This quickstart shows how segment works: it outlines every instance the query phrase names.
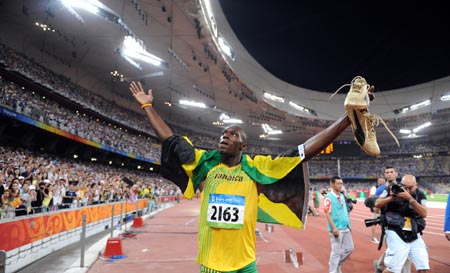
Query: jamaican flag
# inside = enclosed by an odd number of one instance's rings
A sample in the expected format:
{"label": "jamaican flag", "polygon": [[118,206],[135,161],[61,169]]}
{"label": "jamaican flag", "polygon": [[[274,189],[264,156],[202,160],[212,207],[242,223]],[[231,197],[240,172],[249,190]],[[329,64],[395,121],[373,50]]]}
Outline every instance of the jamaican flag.
{"label": "jamaican flag", "polygon": [[[306,163],[300,164],[302,160],[297,147],[275,157],[269,156],[255,156],[243,155],[241,162],[242,169],[257,183],[260,194],[259,199],[258,222],[280,224],[303,229],[306,218],[309,190],[309,182]],[[172,181],[181,188],[186,198],[192,198],[209,171],[215,166],[221,162],[221,153],[216,150],[210,152],[194,148],[189,139],[178,136],[172,136],[162,144],[161,174],[166,178]]]}

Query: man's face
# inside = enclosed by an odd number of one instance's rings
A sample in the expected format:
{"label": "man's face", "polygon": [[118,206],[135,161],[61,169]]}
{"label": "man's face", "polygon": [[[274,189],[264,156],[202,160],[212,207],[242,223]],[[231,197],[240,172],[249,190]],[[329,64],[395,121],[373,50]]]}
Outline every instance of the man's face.
{"label": "man's face", "polygon": [[379,178],[378,181],[378,186],[380,186],[384,184],[385,182],[386,181],[382,178]]}
{"label": "man's face", "polygon": [[333,183],[331,183],[331,187],[332,187],[334,191],[338,192],[342,192],[343,188],[343,181],[342,179],[338,179]]}
{"label": "man's face", "polygon": [[384,173],[385,177],[388,182],[392,182],[396,180],[398,174],[397,173],[395,169],[393,168],[387,168],[389,169],[385,169]]}
{"label": "man's face", "polygon": [[401,181],[401,185],[403,186],[405,190],[408,190],[411,195],[414,195],[417,188],[417,184],[416,181],[415,181],[409,177],[405,176],[407,177],[403,177]]}
{"label": "man's face", "polygon": [[243,150],[247,148],[247,144],[243,130],[239,127],[235,126],[230,126],[225,128],[220,138],[219,146],[219,150],[221,154],[226,155],[232,155],[230,156],[238,155]]}

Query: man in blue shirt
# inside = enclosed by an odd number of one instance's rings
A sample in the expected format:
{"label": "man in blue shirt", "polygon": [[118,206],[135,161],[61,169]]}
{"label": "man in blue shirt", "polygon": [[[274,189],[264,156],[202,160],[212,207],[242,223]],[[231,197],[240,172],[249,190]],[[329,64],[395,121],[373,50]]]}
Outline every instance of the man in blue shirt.
{"label": "man in blue shirt", "polygon": [[[386,183],[383,185],[378,187],[375,193],[376,196],[379,196],[383,194],[387,195],[387,193],[386,188],[393,183],[397,181],[396,180],[398,175],[398,173],[394,167],[390,166],[386,166],[384,171],[384,175],[386,180]],[[385,196],[381,196],[384,197],[386,197]]]}

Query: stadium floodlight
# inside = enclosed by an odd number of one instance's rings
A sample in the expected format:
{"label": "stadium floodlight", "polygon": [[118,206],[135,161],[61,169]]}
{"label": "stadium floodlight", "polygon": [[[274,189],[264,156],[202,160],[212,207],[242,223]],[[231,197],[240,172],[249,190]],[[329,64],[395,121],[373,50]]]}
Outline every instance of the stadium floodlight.
{"label": "stadium floodlight", "polygon": [[416,104],[414,104],[410,106],[410,110],[414,110],[427,106],[431,104],[431,100],[429,99],[426,100]]}
{"label": "stadium floodlight", "polygon": [[297,110],[304,111],[305,111],[305,108],[303,106],[299,105],[296,103],[292,101],[289,101],[289,105],[290,105]]}
{"label": "stadium floodlight", "polygon": [[275,130],[267,124],[261,124],[262,127],[266,135],[274,135],[281,134],[284,133],[280,130]]}
{"label": "stadium floodlight", "polygon": [[450,94],[445,94],[447,95],[443,95],[440,97],[441,101],[450,101]]}
{"label": "stadium floodlight", "polygon": [[150,54],[151,56],[145,54],[140,52],[131,50],[126,48],[124,48],[122,52],[125,55],[123,56],[131,57],[129,58],[140,60],[151,64],[156,66],[160,66],[162,62],[161,61],[161,60]]}
{"label": "stadium floodlight", "polygon": [[282,131],[280,130],[271,130],[273,131],[268,131],[267,134],[272,135],[282,134]]}
{"label": "stadium floodlight", "polygon": [[428,127],[432,125],[432,123],[431,122],[427,122],[417,127],[412,130],[414,134],[415,133],[416,133],[422,130],[423,129]]}
{"label": "stadium floodlight", "polygon": [[126,55],[121,53],[123,52],[121,51],[119,51],[120,55],[127,61],[132,65],[140,70],[142,70],[142,68],[139,63],[135,62],[135,61]]}
{"label": "stadium floodlight", "polygon": [[99,12],[101,7],[103,6],[102,3],[96,0],[61,0],[61,1],[66,7],[73,8],[82,8],[94,14],[98,14]]}
{"label": "stadium floodlight", "polygon": [[230,118],[230,116],[228,114],[224,113],[222,113],[219,118],[221,120],[229,120]]}
{"label": "stadium floodlight", "polygon": [[200,102],[196,102],[187,100],[181,100],[178,102],[182,105],[197,107],[202,108],[207,108],[206,104]]}
{"label": "stadium floodlight", "polygon": [[217,40],[219,47],[223,53],[224,53],[230,58],[233,60],[235,59],[235,55],[234,51],[223,38],[219,36]]}
{"label": "stadium floodlight", "polygon": [[221,121],[226,124],[232,123],[235,124],[239,124],[243,123],[243,121],[239,119],[235,119],[231,118],[233,119],[225,119]]}
{"label": "stadium floodlight", "polygon": [[285,101],[286,100],[282,97],[274,95],[268,92],[264,92],[263,94],[264,98],[266,98],[273,101],[284,103]]}
{"label": "stadium floodlight", "polygon": [[131,36],[125,36],[124,38],[123,47],[121,51],[122,54],[133,59],[143,61],[152,64],[156,66],[161,66],[164,62],[163,60],[148,52],[146,50],[144,46]]}
{"label": "stadium floodlight", "polygon": [[421,102],[408,106],[407,106],[393,110],[394,113],[397,114],[401,114],[416,110],[422,108],[431,104],[431,100],[429,99],[428,99]]}
{"label": "stadium floodlight", "polygon": [[410,134],[413,132],[411,130],[407,129],[401,129],[398,131],[402,134]]}

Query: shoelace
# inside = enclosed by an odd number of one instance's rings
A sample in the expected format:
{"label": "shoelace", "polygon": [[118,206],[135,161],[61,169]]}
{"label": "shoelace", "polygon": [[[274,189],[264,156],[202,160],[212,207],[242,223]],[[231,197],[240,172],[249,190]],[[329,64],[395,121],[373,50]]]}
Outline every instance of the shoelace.
{"label": "shoelace", "polygon": [[[399,147],[400,147],[398,140],[392,132],[388,127],[384,121],[380,116],[376,114],[372,114],[368,112],[367,112],[363,115],[366,116],[369,121],[371,124],[371,131],[373,132],[375,131],[374,126],[378,126],[380,122],[381,120],[381,122],[393,138]],[[365,125],[366,127],[366,131],[368,130],[367,125],[367,121]]]}
{"label": "shoelace", "polygon": [[[364,82],[366,82],[365,79],[364,78],[360,76],[355,76],[357,77],[353,78],[350,84],[345,84],[343,85],[334,92],[329,98],[330,99],[334,96],[343,88],[347,86],[352,86],[357,79],[364,79]],[[366,87],[370,87],[370,85],[367,85],[367,82],[366,85]],[[355,88],[355,90],[357,90],[360,88]]]}

